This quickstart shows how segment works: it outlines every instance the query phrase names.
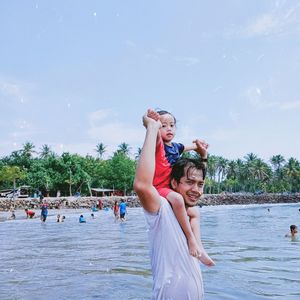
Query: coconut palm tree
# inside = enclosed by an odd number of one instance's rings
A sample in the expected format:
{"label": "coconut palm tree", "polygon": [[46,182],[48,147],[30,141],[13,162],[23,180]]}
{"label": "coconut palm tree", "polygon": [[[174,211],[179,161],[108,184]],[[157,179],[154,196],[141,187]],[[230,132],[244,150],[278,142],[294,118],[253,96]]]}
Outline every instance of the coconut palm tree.
{"label": "coconut palm tree", "polygon": [[285,162],[285,160],[283,156],[279,154],[277,155],[275,155],[271,157],[270,161],[272,165],[274,168],[275,172],[277,172],[278,173],[280,169]]}
{"label": "coconut palm tree", "polygon": [[224,158],[219,156],[217,159],[217,164],[218,182],[218,192],[220,192],[220,188],[221,182],[222,181],[225,179],[227,170],[228,162],[228,160]]}
{"label": "coconut palm tree", "polygon": [[138,147],[137,152],[135,155],[135,159],[136,161],[139,160],[142,150],[142,148],[140,147]]}
{"label": "coconut palm tree", "polygon": [[51,147],[49,145],[45,144],[43,144],[41,149],[40,156],[41,158],[45,158],[51,155],[52,154],[54,153],[51,151]]}
{"label": "coconut palm tree", "polygon": [[102,142],[96,145],[96,149],[95,149],[98,154],[100,159],[102,159],[104,154],[106,151],[106,147]]}
{"label": "coconut palm tree", "polygon": [[131,147],[126,143],[124,142],[122,143],[118,146],[117,153],[121,153],[125,155],[126,156],[128,156],[130,153]]}
{"label": "coconut palm tree", "polygon": [[298,192],[300,189],[300,164],[298,160],[294,158],[290,158],[287,163],[284,167],[283,172],[290,187],[290,191],[293,192]]}
{"label": "coconut palm tree", "polygon": [[28,158],[31,158],[33,153],[36,153],[34,144],[30,142],[25,142],[23,145],[23,149],[21,150],[23,155]]}

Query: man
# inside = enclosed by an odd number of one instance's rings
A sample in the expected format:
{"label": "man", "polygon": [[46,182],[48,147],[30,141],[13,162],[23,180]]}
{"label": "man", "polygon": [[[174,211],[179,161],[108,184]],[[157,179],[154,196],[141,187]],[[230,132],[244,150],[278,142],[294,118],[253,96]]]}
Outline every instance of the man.
{"label": "man", "polygon": [[293,239],[296,239],[297,237],[298,229],[296,225],[290,225],[290,233],[285,235],[285,237],[289,237]]}
{"label": "man", "polygon": [[[145,215],[149,228],[150,254],[153,279],[153,292],[152,299],[170,299],[174,300],[197,299],[203,299],[203,286],[201,272],[198,259],[190,255],[188,249],[187,242],[183,232],[167,200],[159,196],[158,192],[153,185],[153,180],[155,169],[155,153],[157,133],[161,125],[160,121],[153,120],[144,114],[143,121],[147,131],[137,170],[134,184],[134,188],[138,195],[141,203],[145,211]],[[173,168],[171,176],[171,185],[174,190],[182,195],[184,199],[188,215],[196,216],[193,221],[197,223],[198,232],[195,235],[201,250],[201,256],[199,260],[203,263],[209,266],[213,266],[214,262],[207,254],[203,247],[200,237],[200,216],[199,209],[195,206],[203,192],[205,172],[205,166],[200,162],[195,160],[183,159],[178,161]],[[204,159],[208,155],[203,142],[197,140],[197,151]]]}

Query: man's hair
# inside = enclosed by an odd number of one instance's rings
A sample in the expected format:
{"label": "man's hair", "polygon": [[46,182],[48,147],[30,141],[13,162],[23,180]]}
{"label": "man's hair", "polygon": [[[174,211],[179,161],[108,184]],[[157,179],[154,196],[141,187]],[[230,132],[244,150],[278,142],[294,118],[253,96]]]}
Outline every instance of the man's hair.
{"label": "man's hair", "polygon": [[174,119],[175,125],[177,122],[177,121],[174,115],[171,113],[165,110],[161,110],[159,109],[155,111],[160,115],[164,115],[167,114],[171,115]]}
{"label": "man's hair", "polygon": [[[187,158],[181,158],[172,166],[171,177],[171,181],[173,178],[176,182],[180,182],[180,179],[186,175],[184,174],[186,174],[188,178],[191,171],[197,169],[195,170],[200,170],[202,171],[203,179],[204,181],[206,174],[206,168],[205,164],[200,161],[199,159]],[[186,173],[185,171],[186,168]]]}
{"label": "man's hair", "polygon": [[297,226],[295,225],[290,225],[290,229],[291,231],[297,229]]}

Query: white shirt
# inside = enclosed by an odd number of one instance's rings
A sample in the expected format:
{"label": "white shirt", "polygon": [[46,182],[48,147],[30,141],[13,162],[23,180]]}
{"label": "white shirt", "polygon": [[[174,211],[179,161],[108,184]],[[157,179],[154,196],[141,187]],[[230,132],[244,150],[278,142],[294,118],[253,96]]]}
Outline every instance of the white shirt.
{"label": "white shirt", "polygon": [[158,213],[152,214],[144,211],[146,220],[148,224],[149,228],[150,255],[153,279],[153,292],[152,299],[159,300],[203,300],[203,285],[201,271],[199,261],[190,255],[188,250],[186,238],[174,214],[172,209],[167,200],[161,197],[161,206]]}

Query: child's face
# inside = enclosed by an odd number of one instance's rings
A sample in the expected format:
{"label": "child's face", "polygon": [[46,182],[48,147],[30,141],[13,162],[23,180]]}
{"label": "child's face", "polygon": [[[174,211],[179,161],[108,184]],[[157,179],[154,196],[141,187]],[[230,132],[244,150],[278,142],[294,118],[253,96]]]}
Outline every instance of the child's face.
{"label": "child's face", "polygon": [[176,130],[176,126],[175,121],[172,115],[169,114],[165,114],[160,116],[160,120],[162,124],[162,127],[160,128],[160,132],[162,139],[165,143],[170,143],[174,137],[175,135]]}

